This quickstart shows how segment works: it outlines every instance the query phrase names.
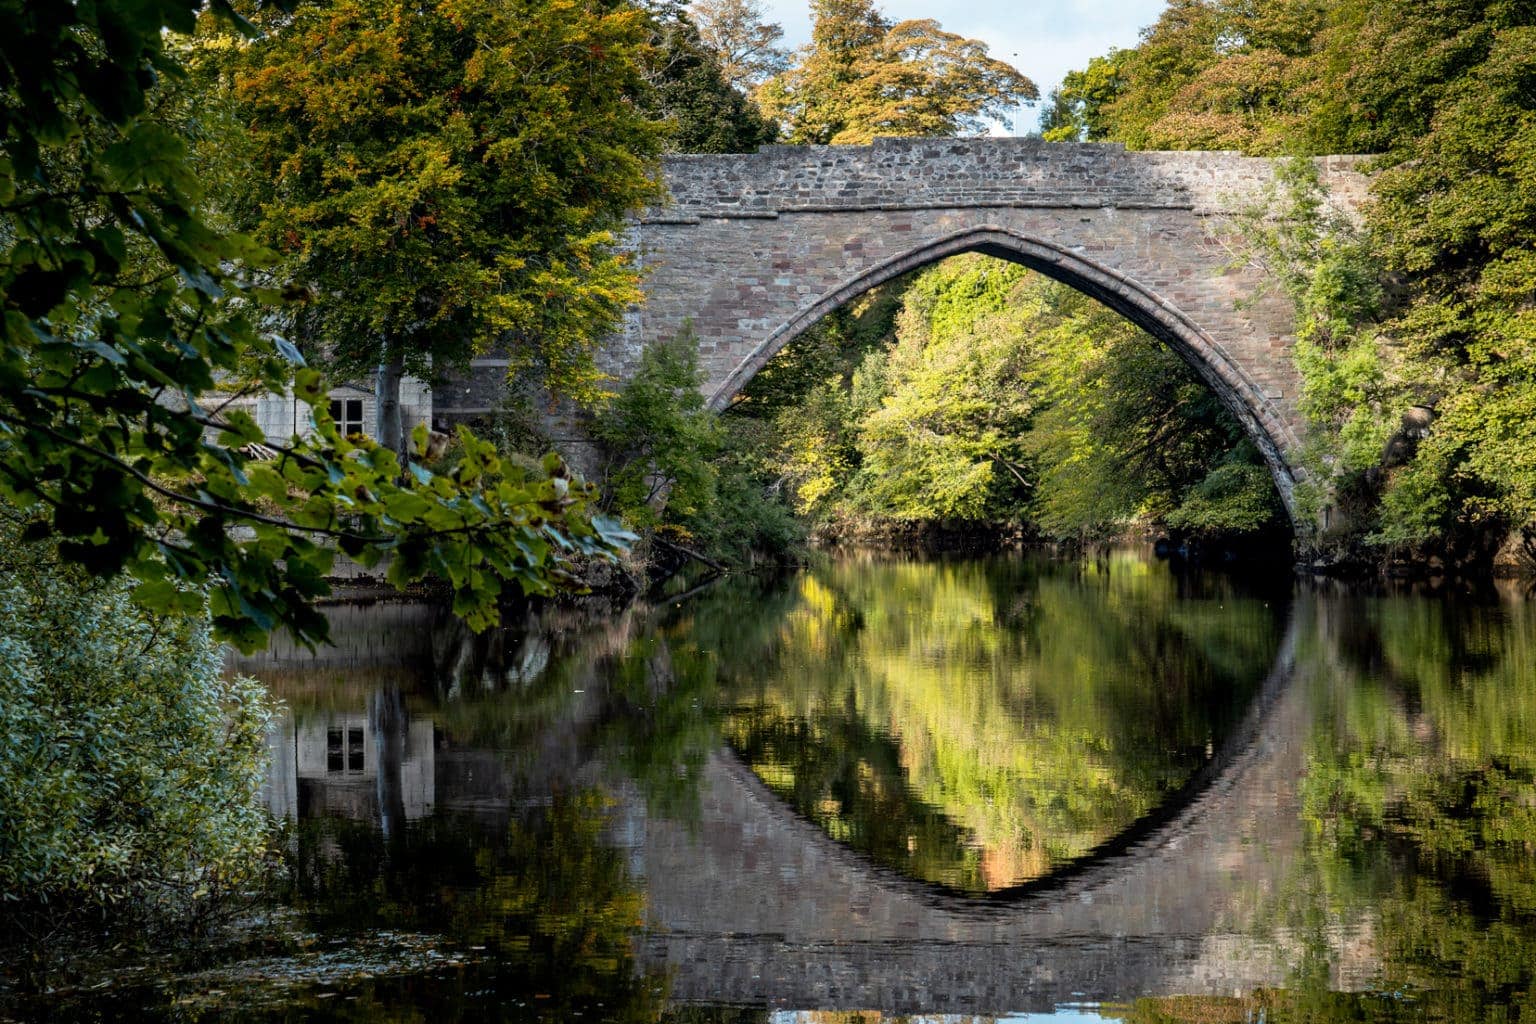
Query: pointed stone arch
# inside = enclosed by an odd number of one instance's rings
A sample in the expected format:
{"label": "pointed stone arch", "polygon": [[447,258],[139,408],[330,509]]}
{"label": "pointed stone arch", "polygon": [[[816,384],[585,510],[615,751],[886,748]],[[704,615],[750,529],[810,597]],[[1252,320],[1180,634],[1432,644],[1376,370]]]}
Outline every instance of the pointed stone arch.
{"label": "pointed stone arch", "polygon": [[1299,449],[1301,443],[1279,409],[1221,346],[1181,310],[1135,280],[1077,252],[994,225],[980,225],[934,239],[874,265],[817,298],[771,332],[726,376],[709,397],[709,407],[722,410],[777,353],[821,319],[879,285],[953,256],[975,252],[1016,263],[1048,276],[1097,300],[1165,343],[1196,370],[1239,422],[1263,456],[1287,509],[1292,512],[1298,476],[1285,454]]}
{"label": "pointed stone arch", "polygon": [[[1312,529],[1296,495],[1305,478],[1299,376],[1293,361],[1294,309],[1263,262],[1245,257],[1240,223],[1275,199],[1280,162],[1228,153],[1132,153],[1117,145],[1048,143],[1029,139],[880,139],[865,147],[770,147],[751,155],[686,155],[667,158],[662,168],[672,202],[640,219],[628,238],[645,278],[646,301],[628,316],[624,332],[609,348],[604,366],[620,381],[635,367],[645,346],[693,327],[705,381],[702,388],[714,408],[722,408],[776,352],[827,313],[885,280],[961,252],[982,252],[1025,265],[1098,299],[1170,346],[1201,374],[1260,449],[1300,537]],[[1355,157],[1318,158],[1318,173],[1333,209],[1352,217],[1369,191]]]}

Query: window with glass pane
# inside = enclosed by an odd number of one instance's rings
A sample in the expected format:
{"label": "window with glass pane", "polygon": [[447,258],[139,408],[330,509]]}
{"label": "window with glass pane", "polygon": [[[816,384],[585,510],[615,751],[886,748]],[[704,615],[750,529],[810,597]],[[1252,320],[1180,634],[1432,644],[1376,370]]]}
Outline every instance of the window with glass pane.
{"label": "window with glass pane", "polygon": [[332,400],[329,404],[331,415],[343,437],[363,433],[363,403],[361,399],[348,399],[344,400]]}

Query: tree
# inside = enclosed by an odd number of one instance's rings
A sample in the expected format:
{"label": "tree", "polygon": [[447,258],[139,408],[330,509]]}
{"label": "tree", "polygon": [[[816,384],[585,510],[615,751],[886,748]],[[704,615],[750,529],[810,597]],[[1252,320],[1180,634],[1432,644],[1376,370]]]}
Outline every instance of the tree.
{"label": "tree", "polygon": [[1420,402],[1435,406],[1436,421],[1412,462],[1395,477],[1384,498],[1382,540],[1415,543],[1446,535],[1500,536],[1504,530],[1536,523],[1536,305],[1532,285],[1536,273],[1536,27],[1491,17],[1476,33],[1487,45],[1482,61],[1447,86],[1427,132],[1415,144],[1408,160],[1379,176],[1372,220],[1373,242],[1389,270],[1400,276],[1406,293],[1401,314],[1383,326],[1388,337],[1400,340],[1408,360],[1405,375]]}
{"label": "tree", "polygon": [[766,82],[757,94],[766,114],[779,123],[787,142],[803,144],[859,144],[880,136],[951,136],[982,131],[988,117],[1002,117],[1016,104],[1039,96],[1034,83],[1008,64],[989,57],[984,43],[944,32],[935,20],[916,20],[892,24],[867,0],[814,0],[812,41],[798,55],[798,64]]}
{"label": "tree", "polygon": [[760,0],[693,0],[689,8],[698,27],[702,42],[718,56],[724,78],[731,86],[748,94],[769,78],[786,70],[790,64],[790,54],[779,45],[784,30],[777,24],[763,22],[764,7]]}
{"label": "tree", "polygon": [[1134,51],[1114,49],[1108,55],[1092,57],[1085,69],[1069,71],[1063,80],[1062,86],[1051,94],[1048,108],[1041,119],[1042,136],[1047,140],[1059,142],[1100,141],[1110,133],[1104,111],[1125,86],[1121,65],[1134,58]]}
{"label": "tree", "polygon": [[719,427],[700,390],[702,376],[697,364],[697,337],[690,328],[675,337],[649,346],[627,385],[609,402],[592,426],[593,437],[606,449],[607,463],[602,475],[606,501],[613,510],[621,510],[629,520],[648,526],[655,525],[662,503],[685,513],[712,502],[716,476],[712,464],[721,442]]}
{"label": "tree", "polygon": [[[783,557],[800,541],[800,534],[785,507],[771,494],[759,448],[744,442],[744,434],[728,430],[718,415],[706,408],[697,356],[698,339],[689,327],[674,338],[648,347],[628,383],[601,409],[591,425],[591,436],[601,444],[604,460],[601,475],[605,507],[650,532],[651,541],[677,558],[694,558],[718,569],[715,559],[738,561]],[[678,541],[702,547],[708,557],[682,546]]]}
{"label": "tree", "polygon": [[1036,401],[1026,376],[1033,355],[1024,316],[1010,315],[1027,272],[1021,267],[983,257],[953,260],[920,276],[906,295],[896,343],[884,368],[885,394],[876,407],[859,417],[858,446],[862,459],[857,500],[871,511],[900,519],[1002,521],[1018,516],[1022,491],[1030,487],[1021,442]]}
{"label": "tree", "polygon": [[[616,239],[626,215],[659,196],[652,165],[663,131],[634,101],[644,92],[645,13],[619,0],[569,2],[437,0],[423,5],[394,0],[332,0],[299,6],[293,14],[263,13],[264,39],[242,48],[233,64],[233,88],[251,123],[260,172],[252,214],[256,230],[317,293],[295,323],[306,348],[346,375],[378,365],[382,411],[402,372],[431,377],[497,345],[510,349],[512,374],[538,377],[550,389],[585,399],[597,394],[594,349],[639,295],[634,272]],[[380,437],[388,447],[400,448],[398,417],[381,425]]]}
{"label": "tree", "polygon": [[1089,141],[1120,140],[1134,148],[1230,148],[1263,154],[1290,149],[1310,109],[1321,98],[1312,83],[1311,53],[1325,22],[1326,6],[1321,0],[1173,0],[1155,24],[1143,31],[1139,46],[1092,59],[1084,70],[1068,73],[1046,128],[1057,142],[1084,135]]}
{"label": "tree", "polygon": [[686,153],[734,153],[753,152],[776,137],[776,126],[766,120],[750,99],[727,79],[720,55],[701,39],[701,33],[680,5],[671,2],[652,6],[649,48],[644,63],[648,88],[642,96],[647,110],[668,127],[667,148]]}
{"label": "tree", "polygon": [[[29,537],[54,540],[63,559],[104,577],[126,572],[136,580],[135,601],[157,611],[202,608],[206,586],[217,633],[249,647],[280,623],[308,641],[324,637],[326,621],[310,608],[338,548],[371,563],[390,553],[390,578],[400,583],[434,571],[456,586],[455,605],[478,625],[494,621],[503,579],[546,592],[561,578],[569,551],[610,552],[624,535],[588,518],[589,488],[572,485],[558,463],[544,479],[504,467],[486,445],[466,437],[467,460],[449,476],[417,467],[403,479],[395,454],[340,437],[325,408],[326,388],[291,343],[258,329],[285,296],[253,283],[267,255],[248,238],[219,230],[211,220],[185,139],[201,126],[196,112],[158,110],[162,84],[186,78],[174,32],[192,33],[201,1],[151,0],[133,5],[4,3],[0,4],[0,301],[0,499],[34,511]],[[289,389],[314,412],[315,436],[282,445],[276,461],[260,461],[247,446],[267,440],[248,415],[198,403],[216,393]],[[213,10],[232,18],[228,3],[215,1]]]}
{"label": "tree", "polygon": [[1510,531],[1536,525],[1536,368],[1530,294],[1536,204],[1529,184],[1536,172],[1529,141],[1536,126],[1531,35],[1536,6],[1527,0],[1447,0],[1407,6],[1379,0],[1176,0],[1135,49],[1100,58],[1069,78],[1052,127],[1062,139],[1078,134],[1139,146],[1237,147],[1254,153],[1378,153],[1363,231],[1326,220],[1313,182],[1287,173],[1286,189],[1254,236],[1297,302],[1297,358],[1304,409],[1313,423],[1314,470],[1347,506],[1353,538],[1387,550],[1485,560]]}

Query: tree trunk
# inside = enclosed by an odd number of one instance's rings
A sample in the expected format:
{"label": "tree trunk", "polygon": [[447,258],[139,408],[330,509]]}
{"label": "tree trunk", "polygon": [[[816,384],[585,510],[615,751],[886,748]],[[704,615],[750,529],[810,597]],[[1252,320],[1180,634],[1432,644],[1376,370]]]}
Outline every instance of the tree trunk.
{"label": "tree trunk", "polygon": [[400,389],[403,372],[403,365],[386,341],[382,361],[377,368],[375,388],[376,398],[376,437],[380,444],[400,454],[404,448],[404,435],[400,399]]}

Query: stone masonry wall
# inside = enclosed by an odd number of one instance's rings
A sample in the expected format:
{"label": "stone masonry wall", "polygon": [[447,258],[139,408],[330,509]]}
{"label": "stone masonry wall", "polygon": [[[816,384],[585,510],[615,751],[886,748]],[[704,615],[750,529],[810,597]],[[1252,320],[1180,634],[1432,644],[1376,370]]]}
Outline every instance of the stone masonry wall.
{"label": "stone masonry wall", "polygon": [[[1204,376],[1263,449],[1287,504],[1301,475],[1295,458],[1302,442],[1290,304],[1261,266],[1246,257],[1237,218],[1269,201],[1278,163],[1229,153],[1138,153],[1116,145],[1062,145],[1026,139],[885,140],[863,147],[768,147],[754,155],[672,156],[664,168],[673,203],[647,213],[629,240],[645,273],[646,299],[608,349],[606,367],[620,379],[633,368],[644,346],[693,324],[711,403],[721,408],[777,351],[822,316],[882,281],[958,252],[979,251],[1024,263],[1103,300],[1172,346]],[[1367,195],[1356,157],[1328,157],[1317,161],[1334,206],[1353,216]]]}

